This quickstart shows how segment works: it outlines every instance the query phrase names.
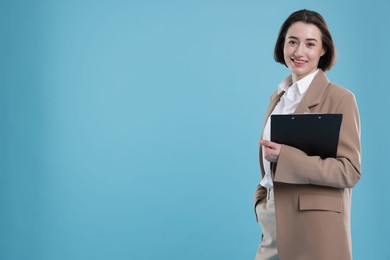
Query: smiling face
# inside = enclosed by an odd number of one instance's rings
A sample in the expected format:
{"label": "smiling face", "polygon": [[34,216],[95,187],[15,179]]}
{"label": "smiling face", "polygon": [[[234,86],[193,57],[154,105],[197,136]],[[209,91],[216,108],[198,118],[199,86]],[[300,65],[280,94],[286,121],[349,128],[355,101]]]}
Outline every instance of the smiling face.
{"label": "smiling face", "polygon": [[301,22],[296,22],[291,25],[287,31],[283,48],[284,59],[287,66],[290,70],[292,74],[293,83],[303,78],[318,68],[318,64],[321,56],[325,54],[325,51],[322,44],[322,35],[320,30],[315,25]]}

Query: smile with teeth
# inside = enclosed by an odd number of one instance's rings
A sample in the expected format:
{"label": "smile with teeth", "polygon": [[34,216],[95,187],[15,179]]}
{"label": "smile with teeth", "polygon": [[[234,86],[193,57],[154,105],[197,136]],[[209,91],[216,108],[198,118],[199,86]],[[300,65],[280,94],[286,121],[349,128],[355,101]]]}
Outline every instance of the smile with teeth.
{"label": "smile with teeth", "polygon": [[302,65],[308,62],[304,60],[302,60],[291,58],[291,60],[292,60],[294,64],[300,66],[298,65]]}

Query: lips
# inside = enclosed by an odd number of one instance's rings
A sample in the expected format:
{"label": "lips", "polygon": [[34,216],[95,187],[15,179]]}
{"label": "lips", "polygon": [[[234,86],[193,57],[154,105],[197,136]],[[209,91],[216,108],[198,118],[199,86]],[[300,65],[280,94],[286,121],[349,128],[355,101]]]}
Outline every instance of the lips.
{"label": "lips", "polygon": [[291,58],[291,60],[295,66],[302,66],[308,62],[304,60],[295,59]]}

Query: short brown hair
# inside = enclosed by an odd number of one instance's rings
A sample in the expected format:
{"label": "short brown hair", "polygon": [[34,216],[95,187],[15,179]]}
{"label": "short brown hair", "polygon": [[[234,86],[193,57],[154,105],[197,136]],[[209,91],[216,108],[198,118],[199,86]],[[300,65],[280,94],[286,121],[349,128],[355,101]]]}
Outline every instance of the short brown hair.
{"label": "short brown hair", "polygon": [[274,54],[274,59],[278,62],[287,66],[284,59],[283,48],[287,32],[291,25],[297,22],[301,22],[314,25],[321,31],[322,37],[322,43],[325,53],[319,60],[318,67],[324,71],[330,70],[334,64],[336,59],[336,51],[333,40],[327,25],[323,17],[318,13],[314,11],[304,9],[295,12],[290,15],[283,24],[280,29],[277,40],[275,45]]}

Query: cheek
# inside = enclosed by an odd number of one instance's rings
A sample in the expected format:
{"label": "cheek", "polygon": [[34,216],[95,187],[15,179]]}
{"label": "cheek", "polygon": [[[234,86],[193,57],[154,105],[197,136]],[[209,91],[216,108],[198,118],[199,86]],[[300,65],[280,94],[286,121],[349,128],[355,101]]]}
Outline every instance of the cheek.
{"label": "cheek", "polygon": [[283,53],[285,60],[289,59],[289,58],[291,54],[291,50],[290,52],[288,48],[283,48]]}
{"label": "cheek", "polygon": [[292,50],[286,49],[284,51],[284,60],[286,65],[291,65],[292,61],[291,60],[292,55],[293,57],[293,52],[290,51]]}
{"label": "cheek", "polygon": [[322,51],[320,50],[318,51],[316,51],[312,52],[310,56],[312,57],[310,58],[314,60],[318,60],[320,59],[322,55]]}
{"label": "cheek", "polygon": [[283,50],[284,56],[288,56],[292,53],[291,52],[290,48],[289,48],[285,46],[284,46]]}
{"label": "cheek", "polygon": [[287,65],[288,64],[290,63],[290,59],[288,55],[284,52],[284,61]]}

